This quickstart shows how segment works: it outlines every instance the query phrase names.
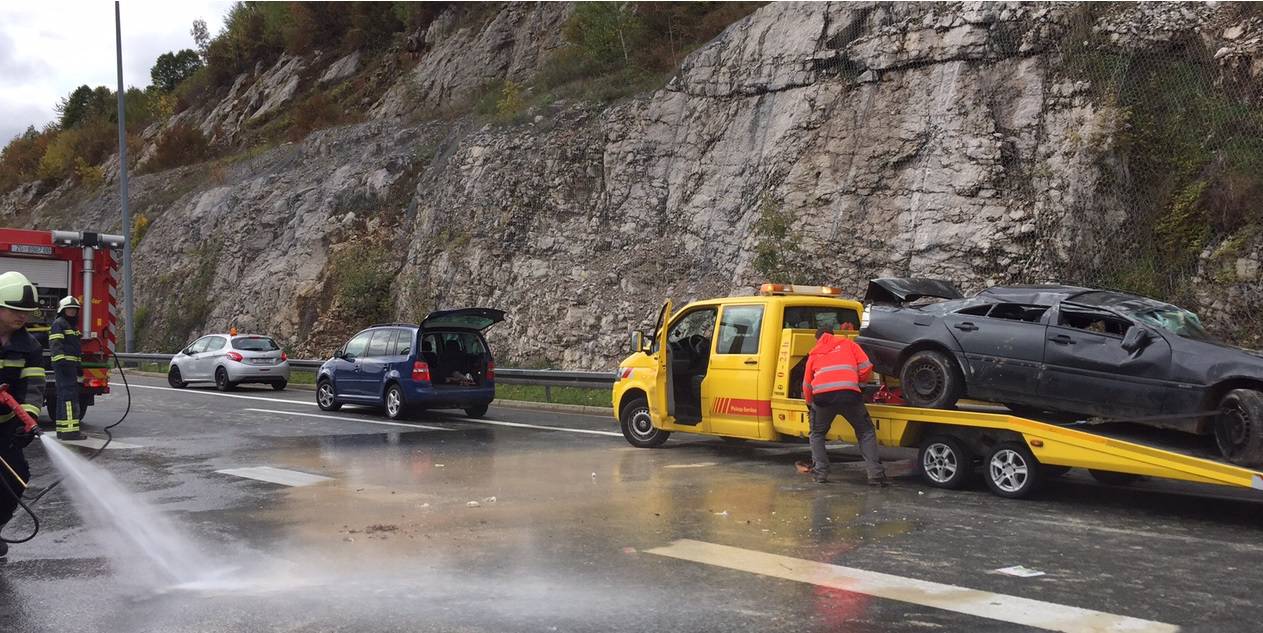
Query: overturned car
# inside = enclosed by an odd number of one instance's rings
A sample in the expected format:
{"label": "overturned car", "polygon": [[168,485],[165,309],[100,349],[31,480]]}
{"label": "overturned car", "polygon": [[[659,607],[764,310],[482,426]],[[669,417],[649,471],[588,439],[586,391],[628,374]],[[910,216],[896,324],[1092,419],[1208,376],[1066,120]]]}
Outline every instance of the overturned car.
{"label": "overturned car", "polygon": [[857,341],[866,351],[880,374],[899,378],[904,399],[913,406],[948,408],[964,397],[1003,403],[1022,416],[1052,411],[1133,421],[1200,434],[1212,434],[1224,458],[1247,467],[1263,465],[1263,353],[1230,346],[1211,338],[1193,313],[1173,305],[1130,294],[1063,285],[996,286],[968,298],[948,282],[931,279],[887,278],[871,280],[864,302],[871,306]]}

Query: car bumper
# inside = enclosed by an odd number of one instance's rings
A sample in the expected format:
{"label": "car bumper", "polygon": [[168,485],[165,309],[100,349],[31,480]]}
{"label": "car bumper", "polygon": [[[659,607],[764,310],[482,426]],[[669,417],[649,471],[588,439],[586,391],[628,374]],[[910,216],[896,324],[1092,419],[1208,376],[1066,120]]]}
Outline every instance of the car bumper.
{"label": "car bumper", "polygon": [[271,382],[288,381],[290,376],[290,367],[287,361],[276,365],[253,365],[235,362],[228,362],[224,366],[231,382]]}
{"label": "car bumper", "polygon": [[494,384],[463,388],[436,388],[430,383],[410,383],[403,384],[407,405],[422,408],[464,408],[488,404],[494,400],[495,396]]}

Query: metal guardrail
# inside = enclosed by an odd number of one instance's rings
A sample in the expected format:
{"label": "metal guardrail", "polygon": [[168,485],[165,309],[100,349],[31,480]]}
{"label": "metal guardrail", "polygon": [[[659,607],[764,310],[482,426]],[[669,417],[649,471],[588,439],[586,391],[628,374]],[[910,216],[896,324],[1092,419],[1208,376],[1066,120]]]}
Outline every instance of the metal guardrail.
{"label": "metal guardrail", "polygon": [[[588,388],[609,388],[615,381],[615,372],[588,372],[561,370],[496,368],[496,382],[508,384],[540,385],[546,387],[546,398],[552,400],[548,388],[555,386],[568,386]],[[124,365],[145,362],[168,362],[175,356],[171,354],[130,353],[116,353],[119,362]],[[292,368],[315,370],[327,361],[315,359],[289,359],[288,362]]]}

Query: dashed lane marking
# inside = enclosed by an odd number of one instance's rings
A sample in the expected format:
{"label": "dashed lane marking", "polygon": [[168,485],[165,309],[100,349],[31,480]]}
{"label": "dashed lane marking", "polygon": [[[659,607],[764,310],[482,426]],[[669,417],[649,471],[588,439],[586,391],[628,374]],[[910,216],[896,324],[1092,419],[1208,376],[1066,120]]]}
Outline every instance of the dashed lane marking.
{"label": "dashed lane marking", "polygon": [[218,473],[294,487],[307,486],[332,480],[332,478],[308,473],[265,466],[217,470]]}
{"label": "dashed lane marking", "polygon": [[455,431],[456,429],[418,424],[412,424],[341,416],[337,416],[300,412],[251,408],[247,408],[242,411],[317,418],[397,427],[415,430]]}
{"label": "dashed lane marking", "polygon": [[1045,630],[1080,633],[1171,633],[1179,630],[1179,626],[1053,603],[812,561],[693,540],[682,539],[663,547],[647,550],[647,553],[841,590]]}

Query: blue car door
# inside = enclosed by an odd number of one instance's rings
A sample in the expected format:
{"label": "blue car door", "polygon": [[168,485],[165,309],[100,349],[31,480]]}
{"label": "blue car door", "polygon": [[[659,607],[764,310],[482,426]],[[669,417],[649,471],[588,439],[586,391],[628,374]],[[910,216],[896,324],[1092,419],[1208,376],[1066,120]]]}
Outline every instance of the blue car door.
{"label": "blue car door", "polygon": [[374,331],[366,351],[359,362],[359,374],[357,379],[362,381],[365,397],[380,397],[383,393],[385,378],[389,363],[388,355],[397,331],[393,328],[382,328]]}
{"label": "blue car door", "polygon": [[360,373],[360,362],[366,351],[373,332],[372,330],[359,333],[349,341],[342,350],[342,357],[336,363],[333,371],[336,394],[339,398],[364,399],[366,395],[366,389]]}

